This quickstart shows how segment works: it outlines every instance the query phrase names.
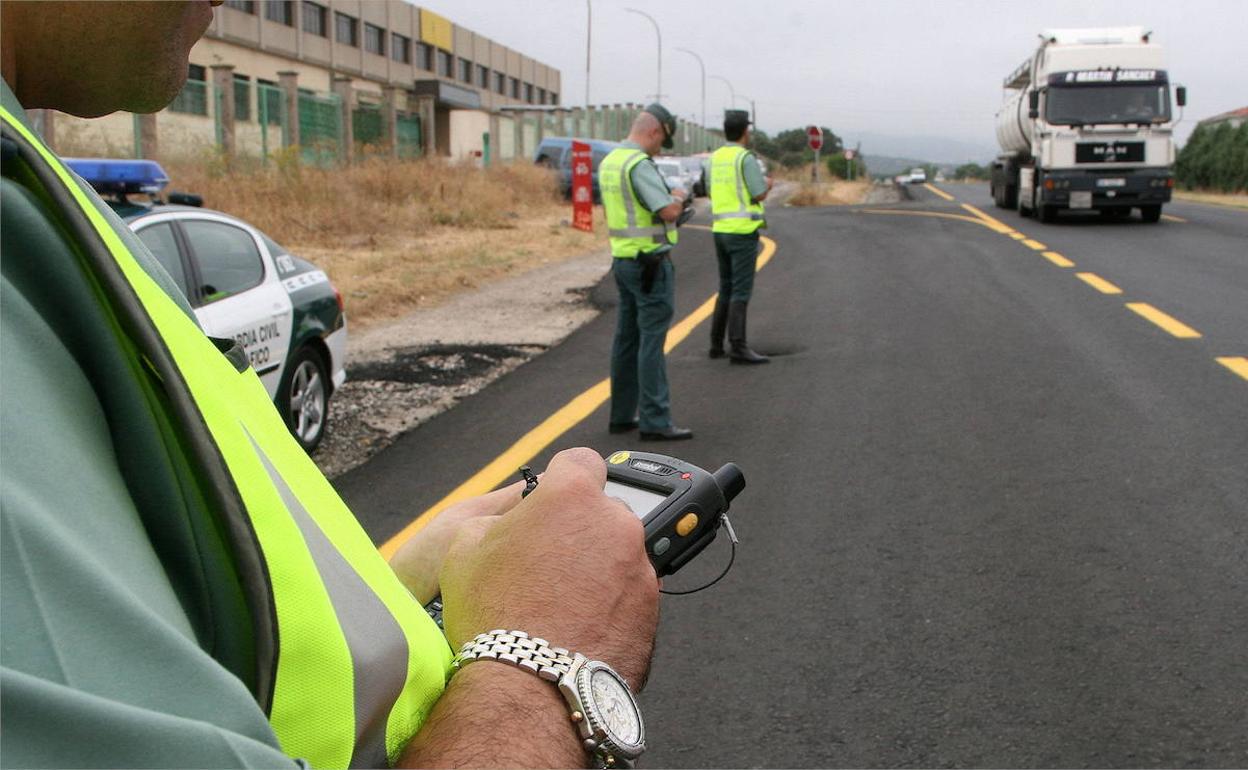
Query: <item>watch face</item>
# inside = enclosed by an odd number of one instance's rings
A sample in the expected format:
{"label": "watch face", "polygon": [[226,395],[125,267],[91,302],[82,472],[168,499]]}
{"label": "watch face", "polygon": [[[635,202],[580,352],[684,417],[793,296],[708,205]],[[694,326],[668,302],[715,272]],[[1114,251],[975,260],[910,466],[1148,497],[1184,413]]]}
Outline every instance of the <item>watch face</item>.
{"label": "watch face", "polygon": [[605,669],[598,669],[591,672],[590,679],[590,688],[594,708],[604,727],[614,739],[618,741],[621,748],[640,745],[642,737],[642,725],[639,712],[631,695],[624,683],[612,671]]}

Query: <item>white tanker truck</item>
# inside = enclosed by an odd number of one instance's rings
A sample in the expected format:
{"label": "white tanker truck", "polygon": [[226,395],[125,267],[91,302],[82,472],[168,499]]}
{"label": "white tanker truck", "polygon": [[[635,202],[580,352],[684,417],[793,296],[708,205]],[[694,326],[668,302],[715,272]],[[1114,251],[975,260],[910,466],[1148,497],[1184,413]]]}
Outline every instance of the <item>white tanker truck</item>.
{"label": "white tanker truck", "polygon": [[[1137,207],[1146,223],[1160,220],[1162,205],[1171,199],[1175,153],[1172,132],[1177,120],[1172,116],[1169,81],[1160,45],[1150,42],[1150,33],[1141,27],[1095,29],[1058,29],[1042,31],[1039,49],[1005,79],[1006,101],[996,117],[996,135],[1003,152],[992,165],[991,188],[995,205],[1052,222],[1060,209],[1096,209],[1111,217],[1126,217]],[[1185,88],[1178,86],[1175,97],[1179,108],[1185,105]]]}

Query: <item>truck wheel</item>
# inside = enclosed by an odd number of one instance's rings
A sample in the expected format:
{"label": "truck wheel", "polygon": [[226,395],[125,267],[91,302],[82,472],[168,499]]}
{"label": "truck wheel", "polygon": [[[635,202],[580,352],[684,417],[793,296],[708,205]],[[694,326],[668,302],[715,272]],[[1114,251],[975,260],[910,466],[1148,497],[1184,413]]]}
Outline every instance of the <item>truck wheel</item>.
{"label": "truck wheel", "polygon": [[280,383],[276,401],[280,413],[294,436],[306,452],[311,453],[319,444],[324,435],[329,413],[329,379],[326,365],[318,351],[309,346],[304,346],[290,360]]}
{"label": "truck wheel", "polygon": [[1015,207],[1017,202],[1017,188],[1008,184],[1004,186],[1002,200],[1002,208],[1010,209]]}
{"label": "truck wheel", "polygon": [[1160,221],[1162,208],[1160,205],[1140,206],[1141,216],[1142,220],[1146,223],[1156,223]]}

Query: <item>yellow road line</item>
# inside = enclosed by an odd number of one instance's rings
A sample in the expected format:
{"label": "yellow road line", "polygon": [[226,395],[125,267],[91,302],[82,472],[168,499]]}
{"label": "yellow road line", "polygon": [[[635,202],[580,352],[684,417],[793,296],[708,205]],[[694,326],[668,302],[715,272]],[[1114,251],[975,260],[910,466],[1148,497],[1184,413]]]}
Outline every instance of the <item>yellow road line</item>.
{"label": "yellow road line", "polygon": [[1217,357],[1216,361],[1244,379],[1248,381],[1248,357]]}
{"label": "yellow road line", "polygon": [[924,183],[924,187],[935,194],[948,201],[955,201],[956,199],[951,195],[929,183]]}
{"label": "yellow road line", "polygon": [[1121,294],[1122,290],[1117,286],[1094,274],[1089,272],[1076,273],[1076,276],[1092,287],[1105,294]]}
{"label": "yellow road line", "polygon": [[1161,219],[1168,221],[1179,223],[1185,223],[1188,221],[1186,219],[1172,215],[1166,214],[1162,214]]}
{"label": "yellow road line", "polygon": [[1146,303],[1127,303],[1126,306],[1130,309],[1176,337],[1181,338],[1198,338],[1202,336],[1199,332],[1165,313]]}
{"label": "yellow road line", "polygon": [[987,223],[989,227],[997,232],[1004,234],[1010,234],[1014,232],[1013,228],[998,220],[990,216],[979,209],[969,204],[962,204],[962,208],[968,211],[975,216]]}
{"label": "yellow road line", "polygon": [[1023,245],[1037,251],[1045,251],[1048,247],[1044,244],[1032,239],[1027,239],[1022,241]]}
{"label": "yellow road line", "polygon": [[[610,398],[610,381],[607,377],[574,398],[527,433],[493,460],[439,501],[423,512],[379,548],[383,557],[390,558],[404,542],[422,529],[443,510],[456,503],[488,492],[515,475],[517,468],[526,463],[568,431],[590,415]],[[665,350],[669,352],[687,337],[697,325],[710,316],[714,308],[714,295],[669,330]],[[757,260],[757,269],[761,269],[770,261],[776,250],[776,243],[769,238],[762,237],[763,247]]]}
{"label": "yellow road line", "polygon": [[1069,268],[1075,266],[1075,263],[1056,251],[1044,251],[1042,255],[1043,256],[1055,265],[1062,268]]}
{"label": "yellow road line", "polygon": [[1015,240],[1021,241],[1027,238],[1027,236],[1021,233],[1017,232],[1008,232],[1010,233],[1005,233]]}
{"label": "yellow road line", "polygon": [[986,222],[975,217],[944,212],[889,209],[860,209],[860,213],[892,215],[912,216],[929,217],[950,219],[972,223],[992,229]]}

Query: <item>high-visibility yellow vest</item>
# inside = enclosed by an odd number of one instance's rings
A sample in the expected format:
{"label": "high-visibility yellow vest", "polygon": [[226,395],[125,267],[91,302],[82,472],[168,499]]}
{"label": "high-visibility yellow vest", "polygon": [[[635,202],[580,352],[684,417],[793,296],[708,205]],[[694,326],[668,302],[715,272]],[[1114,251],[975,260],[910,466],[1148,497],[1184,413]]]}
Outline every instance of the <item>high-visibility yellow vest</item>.
{"label": "high-visibility yellow vest", "polygon": [[711,155],[709,192],[712,206],[712,231],[716,233],[741,234],[752,234],[765,225],[764,208],[762,202],[753,202],[745,185],[743,167],[748,151],[741,146],[729,144],[719,148]]}
{"label": "high-visibility yellow vest", "polygon": [[452,655],[445,637],[395,575],[334,489],[292,436],[245,357],[225,355],[147,273],[98,207],[103,206],[23,122],[0,106],[5,134],[13,139],[82,253],[82,268],[100,288],[100,299],[119,331],[161,383],[167,398],[154,404],[185,438],[181,451],[220,520],[236,534],[229,538],[253,620],[257,662],[253,694],[267,715],[284,752],[318,767],[377,767],[393,763],[424,720],[444,688]]}
{"label": "high-visibility yellow vest", "polygon": [[635,166],[647,158],[646,152],[636,149],[622,147],[612,150],[600,164],[598,174],[602,202],[607,221],[610,247],[613,257],[636,258],[639,253],[651,251],[665,244],[677,244],[677,228],[669,226],[645,207],[636,194],[631,184],[631,173]]}

